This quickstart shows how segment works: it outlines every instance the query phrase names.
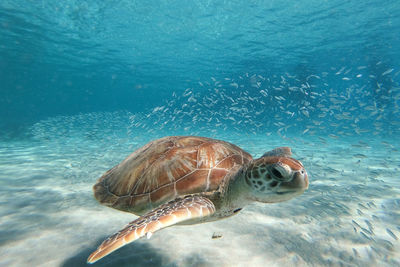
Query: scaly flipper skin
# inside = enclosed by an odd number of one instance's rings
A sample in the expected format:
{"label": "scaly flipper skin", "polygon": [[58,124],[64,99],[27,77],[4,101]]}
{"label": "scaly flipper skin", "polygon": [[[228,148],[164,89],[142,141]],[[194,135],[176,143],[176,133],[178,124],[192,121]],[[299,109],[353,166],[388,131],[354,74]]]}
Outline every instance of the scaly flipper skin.
{"label": "scaly flipper skin", "polygon": [[166,227],[179,223],[190,220],[208,217],[215,212],[215,205],[207,198],[195,195],[191,195],[183,198],[178,198],[163,205],[144,215],[133,221],[120,231],[106,239],[89,257],[87,261],[89,263],[93,263],[123,246],[140,238],[146,235],[149,237],[154,232]]}

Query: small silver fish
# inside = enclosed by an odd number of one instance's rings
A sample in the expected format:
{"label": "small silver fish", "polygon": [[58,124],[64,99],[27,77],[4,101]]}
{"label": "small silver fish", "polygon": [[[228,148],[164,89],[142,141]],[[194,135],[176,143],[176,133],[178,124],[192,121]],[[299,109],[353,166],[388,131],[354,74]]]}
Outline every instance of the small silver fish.
{"label": "small silver fish", "polygon": [[398,240],[398,237],[388,228],[386,228],[386,231],[393,239]]}
{"label": "small silver fish", "polygon": [[390,69],[386,70],[386,71],[382,73],[382,76],[384,76],[391,73],[394,69]]}
{"label": "small silver fish", "polygon": [[355,220],[352,220],[352,223],[356,225],[357,227],[362,228]]}
{"label": "small silver fish", "polygon": [[368,236],[363,232],[361,230],[360,234],[365,238],[371,241],[373,241],[373,238],[372,238]]}
{"label": "small silver fish", "polygon": [[358,158],[367,158],[367,156],[363,154],[359,153],[357,154],[353,154],[353,157]]}
{"label": "small silver fish", "polygon": [[368,208],[363,205],[364,204],[358,203],[358,204],[358,206],[361,208],[366,209]]}
{"label": "small silver fish", "polygon": [[372,218],[375,220],[379,221],[379,217],[375,216],[377,215],[372,215]]}
{"label": "small silver fish", "polygon": [[365,222],[367,225],[370,231],[373,232],[372,230],[374,229],[373,225],[367,220],[365,220]]}

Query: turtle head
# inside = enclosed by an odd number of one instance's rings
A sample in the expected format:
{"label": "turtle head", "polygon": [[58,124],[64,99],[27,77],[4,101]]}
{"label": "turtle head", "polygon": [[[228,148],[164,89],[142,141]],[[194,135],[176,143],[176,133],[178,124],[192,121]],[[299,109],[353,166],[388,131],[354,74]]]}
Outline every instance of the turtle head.
{"label": "turtle head", "polygon": [[[244,178],[247,185],[251,188],[250,198],[254,200],[266,203],[281,202],[302,194],[308,187],[309,183],[307,173],[301,162],[290,157],[291,153],[287,153],[291,149],[287,148],[279,148],[265,154],[261,158],[257,159],[250,163],[245,172]],[[285,153],[282,153],[282,149],[286,149]]]}

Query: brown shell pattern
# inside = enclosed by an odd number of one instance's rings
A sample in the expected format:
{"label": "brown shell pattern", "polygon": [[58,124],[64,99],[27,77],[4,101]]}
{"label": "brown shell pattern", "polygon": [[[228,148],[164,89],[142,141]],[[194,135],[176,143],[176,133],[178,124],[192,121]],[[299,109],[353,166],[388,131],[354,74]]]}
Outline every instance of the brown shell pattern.
{"label": "brown shell pattern", "polygon": [[221,183],[225,183],[227,179],[243,165],[252,160],[251,155],[231,143],[213,139],[200,137],[181,136],[183,137],[166,137],[151,142],[134,152],[118,165],[105,173],[93,187],[96,199],[103,204],[125,211],[141,214],[177,197],[189,194],[216,191]]}

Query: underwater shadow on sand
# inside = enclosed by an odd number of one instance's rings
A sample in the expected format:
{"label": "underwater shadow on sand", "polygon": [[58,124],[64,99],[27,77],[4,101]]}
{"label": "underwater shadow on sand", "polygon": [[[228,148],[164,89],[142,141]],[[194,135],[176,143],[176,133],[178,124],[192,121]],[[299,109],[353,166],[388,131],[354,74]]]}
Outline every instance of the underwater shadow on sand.
{"label": "underwater shadow on sand", "polygon": [[92,247],[85,249],[65,260],[60,266],[65,267],[93,266],[94,267],[100,266],[104,267],[119,266],[165,266],[172,267],[177,266],[170,258],[164,255],[147,243],[137,242],[125,246],[93,264],[87,264],[86,262],[88,257],[98,246],[103,241],[108,237],[106,236],[99,239],[94,242]]}

